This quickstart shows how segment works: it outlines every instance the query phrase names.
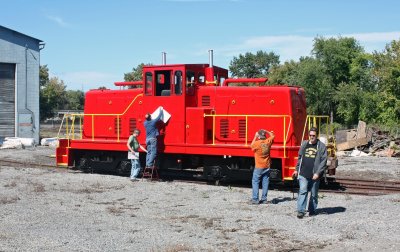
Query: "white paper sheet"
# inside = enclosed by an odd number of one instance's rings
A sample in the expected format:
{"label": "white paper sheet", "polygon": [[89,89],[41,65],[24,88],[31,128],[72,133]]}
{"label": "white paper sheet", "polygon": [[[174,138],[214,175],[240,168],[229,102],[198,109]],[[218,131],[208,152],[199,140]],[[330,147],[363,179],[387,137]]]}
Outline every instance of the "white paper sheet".
{"label": "white paper sheet", "polygon": [[[163,111],[163,120],[161,120],[165,123],[167,123],[171,116],[170,112],[169,114],[164,108]],[[152,119],[157,118],[160,112],[161,106],[157,108],[151,115]]]}
{"label": "white paper sheet", "polygon": [[128,151],[128,159],[139,159],[139,152],[132,153],[131,151]]}

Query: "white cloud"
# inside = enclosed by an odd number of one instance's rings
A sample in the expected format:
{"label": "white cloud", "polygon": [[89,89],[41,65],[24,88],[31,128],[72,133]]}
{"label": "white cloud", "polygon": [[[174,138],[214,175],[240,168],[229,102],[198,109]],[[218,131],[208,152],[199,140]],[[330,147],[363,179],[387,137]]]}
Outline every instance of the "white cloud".
{"label": "white cloud", "polygon": [[[297,60],[302,56],[309,56],[313,45],[313,41],[316,36],[283,35],[284,36],[267,36],[251,37],[243,40],[237,44],[226,45],[220,48],[214,48],[226,57],[231,57],[248,52],[254,52],[258,50],[268,51],[266,52],[272,51],[280,55],[281,61],[293,60]],[[384,49],[385,45],[391,42],[391,41],[400,39],[400,31],[395,31],[391,32],[381,32],[365,33],[343,34],[331,35],[333,34],[323,35],[319,35],[325,38],[338,37],[338,36],[345,37],[354,37],[364,48],[367,52],[371,52],[375,50],[380,51]]]}
{"label": "white cloud", "polygon": [[91,89],[96,89],[103,86],[109,88],[115,88],[114,82],[123,81],[123,76],[115,74],[109,73],[90,71],[84,71],[80,72],[70,72],[55,74],[50,73],[50,77],[57,76],[61,80],[63,80],[65,85],[66,85],[68,90],[82,90],[85,92]]}
{"label": "white cloud", "polygon": [[400,39],[400,31],[395,31],[393,32],[385,32],[365,33],[358,33],[341,35],[344,37],[353,37],[362,42],[391,42],[389,41]]}
{"label": "white cloud", "polygon": [[45,16],[49,19],[57,24],[62,27],[68,27],[71,25],[69,24],[62,19],[61,17],[53,16],[47,15],[49,16]]}

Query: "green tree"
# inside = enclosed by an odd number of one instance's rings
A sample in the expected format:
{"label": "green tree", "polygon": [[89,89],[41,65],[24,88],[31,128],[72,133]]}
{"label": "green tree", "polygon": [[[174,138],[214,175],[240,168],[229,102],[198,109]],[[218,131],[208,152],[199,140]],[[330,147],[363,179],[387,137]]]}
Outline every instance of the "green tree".
{"label": "green tree", "polygon": [[84,98],[84,94],[82,91],[78,90],[68,90],[67,92],[66,90],[67,103],[64,109],[71,110],[83,110]]}
{"label": "green tree", "polygon": [[132,68],[132,71],[124,74],[124,80],[127,81],[139,81],[143,79],[142,70],[143,72],[143,67],[146,66],[153,65],[150,63],[146,64],[142,63],[136,67]]}
{"label": "green tree", "polygon": [[285,62],[283,65],[278,65],[271,67],[270,72],[268,76],[268,82],[266,82],[270,85],[282,84],[295,85],[300,85],[298,79],[299,62],[296,62],[293,60]]}
{"label": "green tree", "polygon": [[230,64],[229,69],[233,77],[255,78],[258,77],[266,77],[268,74],[271,67],[279,65],[279,56],[272,52],[268,53],[263,51],[259,51],[255,54],[253,54],[248,52],[244,55],[240,54],[239,57],[234,57]]}
{"label": "green tree", "polygon": [[61,81],[56,77],[51,77],[47,84],[40,88],[40,116],[41,120],[53,117],[55,111],[62,108],[67,104],[66,93],[66,87],[61,79]]}
{"label": "green tree", "polygon": [[356,123],[359,119],[360,109],[360,105],[362,101],[362,91],[359,86],[354,83],[349,84],[341,83],[335,93],[335,102],[336,100],[338,105],[337,108],[337,114],[342,118],[342,122],[346,124],[347,126],[351,126]]}
{"label": "green tree", "polygon": [[[124,75],[124,80],[127,81],[139,81],[143,80],[143,67],[149,65],[153,65],[150,63],[146,64],[142,63],[132,69],[132,72],[126,73]],[[131,86],[128,88],[141,88],[141,86]]]}
{"label": "green tree", "polygon": [[400,40],[396,41],[393,41],[385,47],[385,49],[381,52],[375,52],[373,55],[374,69],[374,74],[377,80],[377,90],[382,98],[377,107],[381,109],[378,119],[379,122],[390,125],[398,125],[400,122]]}
{"label": "green tree", "polygon": [[318,37],[314,39],[314,43],[312,53],[315,55],[316,59],[320,60],[325,69],[326,74],[330,76],[335,87],[342,83],[349,83],[350,77],[350,71],[352,62],[362,53],[364,52],[363,48],[359,44],[354,38],[343,37],[326,39],[322,37]]}
{"label": "green tree", "polygon": [[[371,72],[370,61],[367,55],[356,39],[347,37],[330,38],[326,39],[322,37],[315,38],[312,52],[316,59],[320,62],[322,66],[321,70],[325,76],[325,84],[322,88],[331,96],[327,98],[333,113],[335,121],[349,125],[357,123],[362,99],[364,94],[361,88],[368,90],[373,86],[370,75],[364,75]],[[348,96],[348,90],[352,90],[351,97]]]}
{"label": "green tree", "polygon": [[273,67],[269,76],[268,84],[284,84],[300,86],[304,88],[306,93],[307,108],[308,114],[315,114],[319,115],[324,114],[329,114],[333,109],[333,104],[332,95],[335,91],[332,87],[330,78],[325,73],[325,69],[321,62],[312,57],[302,57],[298,62],[290,61],[286,62],[282,65]]}
{"label": "green tree", "polygon": [[47,65],[43,65],[45,66],[40,66],[39,71],[39,81],[40,87],[42,87],[46,85],[49,81],[49,72],[48,74],[49,69],[48,69]]}

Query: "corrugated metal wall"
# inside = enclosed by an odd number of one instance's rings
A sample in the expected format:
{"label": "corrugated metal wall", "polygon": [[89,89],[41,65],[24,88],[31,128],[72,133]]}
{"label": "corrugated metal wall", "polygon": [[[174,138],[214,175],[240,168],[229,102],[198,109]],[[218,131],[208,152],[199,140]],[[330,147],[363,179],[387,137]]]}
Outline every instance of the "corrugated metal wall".
{"label": "corrugated metal wall", "polygon": [[40,127],[39,116],[39,77],[40,49],[39,45],[42,41],[10,29],[0,25],[0,138],[10,136],[29,138],[34,138],[37,144],[39,141],[39,133]]}
{"label": "corrugated metal wall", "polygon": [[15,136],[15,68],[15,64],[0,63],[0,136],[11,137]]}

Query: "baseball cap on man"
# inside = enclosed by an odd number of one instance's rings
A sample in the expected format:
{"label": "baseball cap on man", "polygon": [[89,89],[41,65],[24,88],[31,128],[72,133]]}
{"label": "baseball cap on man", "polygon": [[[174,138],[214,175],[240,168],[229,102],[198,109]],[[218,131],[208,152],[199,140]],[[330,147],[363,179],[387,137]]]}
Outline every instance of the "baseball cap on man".
{"label": "baseball cap on man", "polygon": [[259,138],[262,139],[266,139],[266,130],[262,129],[261,128],[258,132]]}

